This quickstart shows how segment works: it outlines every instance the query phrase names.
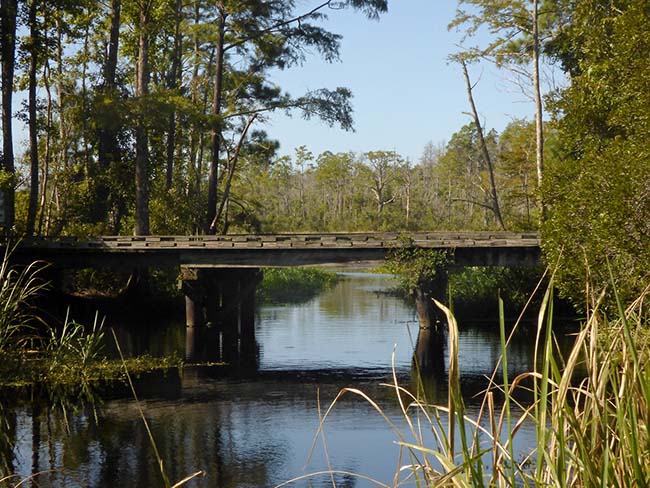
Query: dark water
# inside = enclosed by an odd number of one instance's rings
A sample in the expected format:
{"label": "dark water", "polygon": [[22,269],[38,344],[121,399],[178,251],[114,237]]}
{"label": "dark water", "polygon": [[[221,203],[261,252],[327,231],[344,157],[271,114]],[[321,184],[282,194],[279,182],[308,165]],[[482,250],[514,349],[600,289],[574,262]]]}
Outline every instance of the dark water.
{"label": "dark water", "polygon": [[[255,328],[259,351],[258,371],[251,373],[225,372],[203,367],[190,367],[137,380],[142,406],[166,472],[173,483],[201,469],[206,475],[185,485],[226,488],[274,486],[292,478],[329,468],[368,476],[392,486],[398,467],[398,437],[369,402],[349,392],[337,403],[324,425],[324,435],[314,441],[321,415],[344,386],[358,388],[374,399],[399,429],[406,429],[394,393],[379,383],[392,381],[393,370],[402,385],[414,387],[417,375],[411,365],[418,332],[414,311],[404,301],[384,293],[391,283],[388,275],[346,273],[343,280],[333,289],[305,304],[261,306]],[[5,434],[14,444],[13,451],[0,454],[20,480],[37,473],[33,486],[145,487],[164,486],[149,438],[136,403],[130,397],[108,398],[80,407],[70,403],[41,407],[24,402],[5,411]],[[480,401],[471,396],[484,386],[483,377],[491,373],[501,353],[496,323],[463,324],[460,336],[460,361],[469,414],[476,416]],[[142,338],[125,328],[119,336],[133,353],[145,349],[153,353],[184,352],[183,324],[167,325],[154,337]],[[446,403],[445,375],[446,353],[439,344],[431,349],[423,379],[430,401]],[[510,375],[532,369],[534,332],[516,337],[509,352]],[[338,474],[335,483],[341,487],[378,486],[372,482],[347,474]],[[523,453],[534,441],[534,428],[526,425],[518,434],[518,445]],[[329,476],[316,476],[290,486],[333,486]]]}

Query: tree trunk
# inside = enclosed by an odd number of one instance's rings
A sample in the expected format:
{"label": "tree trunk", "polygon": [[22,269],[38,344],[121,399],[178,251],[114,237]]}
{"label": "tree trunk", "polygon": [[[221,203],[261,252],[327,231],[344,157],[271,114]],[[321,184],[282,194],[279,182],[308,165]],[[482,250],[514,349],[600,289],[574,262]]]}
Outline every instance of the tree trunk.
{"label": "tree trunk", "polygon": [[30,31],[30,54],[28,100],[28,112],[30,168],[30,184],[29,199],[26,229],[26,235],[31,237],[34,233],[38,201],[39,179],[38,139],[37,118],[37,79],[36,74],[38,67],[38,53],[39,35],[36,20],[37,9],[36,0],[30,0],[28,19]]}
{"label": "tree trunk", "polygon": [[[2,72],[1,88],[2,94],[2,127],[3,135],[2,158],[2,169],[11,176],[15,175],[12,123],[12,102],[15,59],[15,47],[17,4],[17,0],[0,0],[0,7],[0,36]],[[5,233],[9,233],[13,230],[15,214],[15,193],[14,182],[1,189],[4,195],[4,225]]]}
{"label": "tree trunk", "polygon": [[212,105],[213,127],[211,131],[211,154],[208,181],[208,195],[207,208],[206,233],[216,233],[217,225],[215,219],[217,211],[217,201],[218,169],[220,152],[221,126],[221,117],[222,86],[224,67],[224,40],[226,16],[224,11],[220,8],[217,29],[217,36],[216,53],[214,69],[213,104]]}
{"label": "tree trunk", "polygon": [[136,70],[136,89],[135,94],[139,104],[136,126],[135,163],[136,204],[135,213],[135,235],[146,235],[150,234],[149,221],[149,168],[148,133],[145,125],[144,108],[144,98],[148,94],[149,62],[148,58],[149,52],[149,13],[144,2],[140,7],[138,58]]}
{"label": "tree trunk", "polygon": [[95,162],[91,160],[90,147],[90,136],[88,126],[89,128],[90,111],[88,107],[87,85],[88,75],[89,46],[90,30],[89,25],[86,23],[84,31],[83,56],[81,85],[82,115],[82,131],[84,150],[84,162],[86,179],[95,178],[96,168],[90,165]]}
{"label": "tree trunk", "polygon": [[49,181],[49,171],[51,155],[51,139],[52,115],[52,97],[49,78],[50,74],[49,64],[46,58],[43,74],[43,81],[46,91],[47,97],[46,116],[45,142],[44,147],[45,151],[41,182],[39,210],[39,216],[38,233],[43,234],[43,227],[46,211],[48,183]]}
{"label": "tree trunk", "polygon": [[57,63],[57,93],[59,112],[59,133],[60,155],[60,161],[63,168],[67,168],[67,134],[65,124],[64,99],[63,86],[63,40],[62,42],[63,30],[61,24],[61,20],[57,17],[55,21],[57,30],[57,47],[56,51]]}
{"label": "tree trunk", "polygon": [[[182,37],[180,27],[182,16],[182,0],[176,0],[175,7],[174,47],[172,55],[172,62],[168,76],[168,88],[173,91],[177,89],[179,84],[182,43]],[[168,131],[166,145],[166,190],[170,190],[173,183],[173,178],[176,138],[176,116],[175,109],[172,108],[168,121]]]}
{"label": "tree trunk", "polygon": [[[187,195],[198,194],[201,180],[200,167],[198,160],[199,150],[198,145],[200,139],[198,125],[192,122],[189,131],[188,174],[187,191]],[[200,45],[198,35],[198,28],[200,21],[200,10],[198,0],[194,0],[193,49],[193,58],[192,77],[190,83],[192,105],[197,108],[200,98],[198,84]],[[205,113],[205,105],[203,105],[201,113]]]}
{"label": "tree trunk", "polygon": [[[543,108],[541,94],[539,64],[540,53],[539,30],[538,0],[533,0],[533,78],[535,105],[536,139],[536,157],[537,177],[538,189],[542,184],[543,173],[544,167],[544,146],[543,123]],[[544,202],[540,201],[542,221],[545,217],[545,209]]]}
{"label": "tree trunk", "polygon": [[[110,189],[104,178],[110,167],[118,162],[120,158],[119,146],[117,136],[119,121],[110,116],[99,121],[100,125],[98,137],[98,172],[100,177],[96,187],[96,199],[94,220],[98,222],[104,220],[107,216],[110,197]],[[104,95],[112,99],[117,96],[115,89],[118,57],[121,8],[121,0],[112,0],[110,12],[111,24],[107,56],[103,68],[103,85],[102,90]]]}
{"label": "tree trunk", "polygon": [[[233,177],[236,169],[240,151],[247,134],[252,124],[258,115],[256,113],[250,117],[241,134],[236,148],[233,155],[227,178],[226,183],[219,207],[210,228],[216,228],[221,217],[229,197]],[[228,226],[224,224],[224,230]]]}
{"label": "tree trunk", "polygon": [[480,144],[482,153],[488,167],[489,178],[491,190],[492,208],[498,223],[500,227],[504,230],[506,229],[502,218],[498,200],[494,175],[493,167],[491,159],[484,136],[483,131],[473,97],[472,88],[466,64],[464,60],[460,60],[466,83],[466,88],[473,116],[479,137]]}

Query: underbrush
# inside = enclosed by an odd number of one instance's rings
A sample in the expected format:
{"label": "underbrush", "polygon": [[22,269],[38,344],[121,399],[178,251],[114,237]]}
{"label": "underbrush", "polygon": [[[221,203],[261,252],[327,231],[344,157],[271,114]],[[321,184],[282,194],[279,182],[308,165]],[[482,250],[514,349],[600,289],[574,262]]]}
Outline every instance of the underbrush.
{"label": "underbrush", "polygon": [[[44,322],[33,303],[49,290],[48,283],[41,277],[47,267],[44,263],[36,262],[26,266],[10,266],[10,250],[6,250],[0,269],[0,368],[0,387],[18,387],[40,384],[50,387],[66,387],[102,381],[124,380],[121,362],[106,359],[103,349],[104,327],[97,314],[91,327],[77,322],[68,316],[60,324]],[[134,374],[181,365],[178,357],[154,358],[144,356],[127,360],[127,365]]]}
{"label": "underbrush", "polygon": [[[482,310],[498,310],[498,300],[500,296],[504,303],[504,309],[506,316],[516,316],[522,310],[533,293],[544,270],[537,268],[481,267],[468,267],[456,272],[450,273],[449,280],[449,292],[453,300],[455,314],[458,318],[467,310],[477,309]],[[534,297],[535,302],[528,309],[533,313],[540,305],[541,297]]]}

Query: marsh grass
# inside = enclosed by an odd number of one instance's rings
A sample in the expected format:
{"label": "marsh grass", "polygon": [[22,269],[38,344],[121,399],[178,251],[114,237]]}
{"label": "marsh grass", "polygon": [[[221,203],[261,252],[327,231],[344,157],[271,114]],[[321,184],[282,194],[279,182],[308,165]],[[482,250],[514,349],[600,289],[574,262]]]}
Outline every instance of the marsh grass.
{"label": "marsh grass", "polygon": [[336,273],[319,268],[303,267],[288,267],[284,268],[265,268],[263,279],[258,288],[257,295],[262,302],[301,302],[309,300],[321,292],[337,283],[340,278]]}
{"label": "marsh grass", "polygon": [[22,348],[30,339],[30,334],[40,321],[32,306],[33,300],[48,287],[48,283],[41,279],[40,275],[47,264],[37,261],[23,267],[11,266],[10,262],[11,248],[6,245],[0,269],[0,353],[5,353],[10,349]]}
{"label": "marsh grass", "polygon": [[[451,311],[441,304],[436,304],[447,316],[449,346],[447,405],[435,405],[428,402],[418,387],[416,395],[400,385],[393,368],[392,381],[384,385],[394,391],[400,414],[397,419],[361,390],[354,388],[343,388],[321,416],[310,459],[320,438],[326,453],[325,427],[327,419],[343,396],[353,395],[367,401],[393,432],[398,449],[398,467],[391,482],[376,480],[369,476],[335,470],[327,456],[328,469],[296,478],[278,486],[287,486],[301,480],[329,474],[332,486],[336,486],[336,475],[355,476],[379,487],[512,487],[516,486],[581,487],[641,487],[650,485],[650,354],[647,348],[639,349],[638,344],[647,342],[648,319],[644,314],[644,303],[650,298],[650,285],[637,300],[625,308],[618,300],[618,316],[612,319],[600,312],[600,300],[590,309],[570,351],[565,357],[560,355],[553,332],[553,278],[542,297],[535,339],[536,364],[533,370],[511,378],[507,366],[509,341],[519,325],[519,319],[507,336],[502,301],[499,302],[502,356],[484,392],[479,413],[471,416],[466,413],[461,390],[457,323]],[[517,452],[514,442],[525,424],[534,425],[537,442],[528,452]],[[517,394],[522,390],[532,396],[532,402],[520,405]]]}

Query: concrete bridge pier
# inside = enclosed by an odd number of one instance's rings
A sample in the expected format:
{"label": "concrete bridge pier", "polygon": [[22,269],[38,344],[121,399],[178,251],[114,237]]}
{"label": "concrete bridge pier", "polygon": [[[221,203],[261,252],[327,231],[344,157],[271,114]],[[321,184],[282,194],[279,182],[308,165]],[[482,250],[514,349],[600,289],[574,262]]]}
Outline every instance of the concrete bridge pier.
{"label": "concrete bridge pier", "polygon": [[185,294],[186,316],[186,359],[193,362],[212,361],[223,361],[244,366],[255,366],[257,358],[257,347],[254,330],[255,302],[256,287],[262,275],[257,268],[196,268],[184,267],[181,272],[182,288]]}

